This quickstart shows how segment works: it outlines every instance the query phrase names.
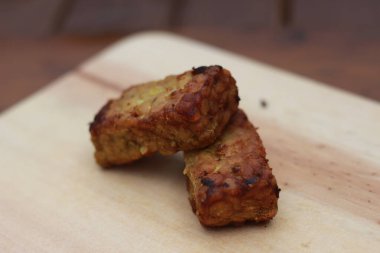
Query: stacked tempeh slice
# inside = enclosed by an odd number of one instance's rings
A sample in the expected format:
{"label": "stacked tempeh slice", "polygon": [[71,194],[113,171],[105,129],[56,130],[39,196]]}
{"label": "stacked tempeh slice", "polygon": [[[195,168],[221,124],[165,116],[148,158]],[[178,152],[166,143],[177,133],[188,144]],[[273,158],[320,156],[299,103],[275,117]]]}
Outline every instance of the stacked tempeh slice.
{"label": "stacked tempeh slice", "polygon": [[97,162],[104,167],[128,163],[157,152],[166,155],[173,154],[179,151],[184,151],[186,167],[184,173],[187,177],[190,202],[201,223],[207,226],[221,226],[229,224],[239,224],[249,221],[268,221],[276,215],[279,192],[276,181],[268,164],[264,148],[256,130],[242,110],[238,108],[239,99],[235,80],[227,70],[219,66],[198,67],[177,76],[169,76],[162,80],[133,86],[124,91],[120,98],[108,102],[96,116],[90,127],[91,137],[96,150],[95,155]]}

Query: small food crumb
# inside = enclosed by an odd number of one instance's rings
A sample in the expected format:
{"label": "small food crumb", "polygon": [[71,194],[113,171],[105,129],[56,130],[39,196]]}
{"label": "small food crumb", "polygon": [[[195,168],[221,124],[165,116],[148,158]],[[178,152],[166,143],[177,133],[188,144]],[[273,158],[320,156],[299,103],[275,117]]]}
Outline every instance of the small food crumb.
{"label": "small food crumb", "polygon": [[262,108],[266,108],[268,105],[266,101],[267,100],[261,99],[260,102],[260,104]]}

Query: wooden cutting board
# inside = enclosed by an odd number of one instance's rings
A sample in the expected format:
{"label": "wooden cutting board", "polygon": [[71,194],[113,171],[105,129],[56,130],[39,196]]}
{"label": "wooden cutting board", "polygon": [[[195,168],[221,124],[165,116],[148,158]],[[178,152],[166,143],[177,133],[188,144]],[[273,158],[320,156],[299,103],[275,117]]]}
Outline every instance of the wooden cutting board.
{"label": "wooden cutting board", "polygon": [[[380,104],[332,88],[316,82],[207,45],[165,33],[155,32],[128,37],[2,114],[0,118],[0,252],[261,252],[380,252]],[[118,169],[102,170],[94,163],[92,146],[89,139],[88,124],[107,98],[117,97],[121,90],[133,84],[179,73],[192,67],[211,64],[218,64],[230,69],[237,80],[241,99],[241,106],[256,125],[266,147],[271,166],[281,188],[278,215],[268,224],[209,230],[200,225],[188,202],[181,154],[170,157],[155,156]]]}

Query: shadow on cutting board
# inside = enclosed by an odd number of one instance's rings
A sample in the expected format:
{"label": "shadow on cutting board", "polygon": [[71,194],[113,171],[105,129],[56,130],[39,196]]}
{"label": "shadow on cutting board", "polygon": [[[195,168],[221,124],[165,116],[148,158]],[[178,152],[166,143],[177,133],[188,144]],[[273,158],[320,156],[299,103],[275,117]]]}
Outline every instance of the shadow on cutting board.
{"label": "shadow on cutting board", "polygon": [[131,176],[138,177],[156,179],[161,181],[159,182],[170,182],[177,187],[185,187],[185,178],[183,172],[185,165],[183,160],[183,156],[182,152],[180,152],[171,156],[164,156],[157,154],[153,155],[149,157],[145,157],[139,160],[127,165],[118,166],[104,170],[105,173],[115,174],[119,175],[123,175],[127,174]]}

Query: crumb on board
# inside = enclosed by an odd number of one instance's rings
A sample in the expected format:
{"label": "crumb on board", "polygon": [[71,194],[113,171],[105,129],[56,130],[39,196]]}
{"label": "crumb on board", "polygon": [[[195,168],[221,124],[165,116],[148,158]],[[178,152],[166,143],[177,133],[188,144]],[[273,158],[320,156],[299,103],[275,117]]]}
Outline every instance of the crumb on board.
{"label": "crumb on board", "polygon": [[260,104],[262,108],[266,108],[268,105],[267,101],[265,99],[261,99],[260,102]]}

